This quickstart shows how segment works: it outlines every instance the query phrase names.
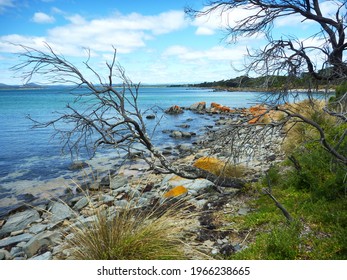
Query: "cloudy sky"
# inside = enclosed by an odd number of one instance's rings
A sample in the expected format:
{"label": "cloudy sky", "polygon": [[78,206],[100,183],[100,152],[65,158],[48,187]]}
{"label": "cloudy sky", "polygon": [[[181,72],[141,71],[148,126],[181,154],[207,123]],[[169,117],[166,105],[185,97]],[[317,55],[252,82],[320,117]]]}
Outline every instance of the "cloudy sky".
{"label": "cloudy sky", "polygon": [[[96,70],[102,72],[106,61],[112,57],[113,45],[117,50],[117,59],[125,69],[128,76],[134,81],[150,84],[171,83],[190,83],[226,79],[241,75],[233,70],[232,65],[239,68],[243,63],[247,48],[261,47],[265,42],[261,35],[253,38],[243,38],[236,44],[227,44],[223,27],[236,21],[250,12],[246,8],[223,16],[213,15],[207,18],[189,19],[184,13],[184,7],[188,5],[196,9],[202,9],[204,0],[176,0],[172,1],[154,0],[79,0],[0,0],[0,83],[18,84],[22,81],[9,68],[17,63],[20,49],[12,44],[22,44],[42,50],[46,41],[57,52],[80,67],[87,57],[85,49],[91,49],[91,63]],[[311,32],[312,24],[306,20],[303,24],[300,18],[287,17],[276,22],[276,36],[283,34],[292,34],[299,37]],[[35,77],[34,82],[43,82],[40,77]]]}

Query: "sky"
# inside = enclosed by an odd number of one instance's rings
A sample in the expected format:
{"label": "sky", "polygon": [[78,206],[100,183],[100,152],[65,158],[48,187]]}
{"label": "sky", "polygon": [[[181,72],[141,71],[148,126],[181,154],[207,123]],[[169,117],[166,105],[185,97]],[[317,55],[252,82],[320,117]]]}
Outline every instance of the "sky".
{"label": "sky", "polygon": [[[124,68],[128,77],[135,83],[150,84],[167,84],[190,83],[228,79],[242,75],[234,69],[241,69],[248,49],[264,46],[266,42],[262,34],[249,38],[243,38],[236,44],[229,44],[225,38],[225,27],[250,13],[247,9],[232,12],[222,17],[218,14],[196,19],[189,18],[184,12],[184,7],[190,6],[198,10],[203,8],[204,0],[176,0],[172,1],[154,0],[91,0],[0,0],[0,83],[11,84],[22,84],[23,82],[18,73],[8,70],[19,62],[18,53],[22,51],[16,44],[22,44],[40,50],[44,50],[45,42],[49,44],[56,53],[62,55],[84,71],[83,63],[88,57],[86,49],[90,50],[90,65],[102,75],[106,75],[105,69],[106,61],[112,60],[113,46],[117,51],[117,60]],[[275,35],[292,34],[298,37],[304,37],[312,31],[313,24],[308,21],[303,22],[297,17],[286,17],[275,23]],[[32,82],[45,83],[44,77],[33,77]],[[92,80],[94,75],[86,72],[86,76]]]}

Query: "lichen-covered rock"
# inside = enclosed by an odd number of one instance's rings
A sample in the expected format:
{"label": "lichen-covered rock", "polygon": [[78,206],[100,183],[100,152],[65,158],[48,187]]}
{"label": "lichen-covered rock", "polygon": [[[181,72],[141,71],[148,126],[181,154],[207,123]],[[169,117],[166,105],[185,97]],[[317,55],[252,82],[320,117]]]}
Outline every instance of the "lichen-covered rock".
{"label": "lichen-covered rock", "polygon": [[174,105],[172,106],[166,110],[165,109],[165,113],[170,114],[182,114],[184,112],[182,108],[181,107],[177,105]]}
{"label": "lichen-covered rock", "polygon": [[188,191],[189,190],[185,187],[181,185],[179,186],[177,186],[165,193],[164,193],[163,197],[166,198],[176,197],[186,194]]}
{"label": "lichen-covered rock", "polygon": [[205,110],[206,108],[206,102],[199,102],[195,103],[188,108],[193,111],[197,111],[200,112]]}

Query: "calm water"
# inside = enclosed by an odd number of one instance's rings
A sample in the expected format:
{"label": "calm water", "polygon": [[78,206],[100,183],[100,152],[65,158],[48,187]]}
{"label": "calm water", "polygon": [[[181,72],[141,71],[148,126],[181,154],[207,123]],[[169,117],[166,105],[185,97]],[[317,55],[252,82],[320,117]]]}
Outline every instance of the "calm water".
{"label": "calm water", "polygon": [[[69,173],[68,168],[71,163],[70,155],[61,156],[61,145],[57,139],[52,139],[53,129],[49,128],[31,129],[33,123],[27,118],[28,114],[34,119],[41,121],[51,120],[59,112],[64,111],[67,103],[72,102],[74,97],[70,95],[67,88],[52,87],[43,89],[30,89],[0,90],[0,215],[1,208],[17,202],[14,198],[21,194],[31,192],[42,183],[49,182],[54,190],[61,181],[52,182],[56,179]],[[232,107],[248,107],[254,100],[256,93],[244,92],[214,92],[206,89],[172,88],[141,88],[140,92],[139,105],[143,111],[154,106],[165,109],[173,105],[189,106],[198,101],[215,102]],[[199,132],[204,125],[213,123],[211,118],[195,114],[186,110],[185,113],[178,116],[164,116],[154,136],[154,142],[159,145],[163,143],[167,145],[177,142],[161,131],[167,129],[175,129],[175,126],[185,123],[190,119],[190,131]],[[148,125],[151,130],[156,122],[148,119]],[[48,191],[50,186],[40,190],[40,192]],[[99,158],[105,156],[102,150]],[[159,116],[162,112],[158,108]]]}

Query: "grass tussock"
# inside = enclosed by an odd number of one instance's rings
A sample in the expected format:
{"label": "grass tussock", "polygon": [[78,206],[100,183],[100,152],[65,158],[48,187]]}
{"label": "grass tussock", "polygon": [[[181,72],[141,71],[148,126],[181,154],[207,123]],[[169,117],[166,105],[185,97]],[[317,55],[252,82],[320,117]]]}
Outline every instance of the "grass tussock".
{"label": "grass tussock", "polygon": [[[317,141],[319,140],[319,133],[317,129],[310,125],[306,123],[302,122],[298,118],[294,118],[286,124],[285,129],[287,132],[287,136],[284,141],[283,146],[284,151],[289,154],[295,149],[299,146],[306,143]],[[325,102],[321,100],[306,100],[301,102],[292,104],[287,104],[286,109],[293,113],[299,114],[315,122],[320,125],[323,129],[331,127],[336,125],[336,119],[324,112],[323,107],[325,106]]]}
{"label": "grass tussock", "polygon": [[184,245],[180,239],[180,234],[183,228],[181,212],[173,207],[158,215],[153,211],[145,213],[141,208],[124,209],[116,213],[108,213],[107,210],[96,212],[94,221],[89,225],[81,225],[73,228],[73,237],[68,242],[68,247],[74,249],[71,258],[81,260],[161,260],[184,259]]}
{"label": "grass tussock", "polygon": [[195,167],[202,169],[211,173],[217,176],[222,176],[228,178],[238,178],[242,177],[245,171],[245,168],[241,165],[234,165],[227,162],[225,162],[216,158],[208,157],[203,157],[198,159],[197,159],[194,164]]}

